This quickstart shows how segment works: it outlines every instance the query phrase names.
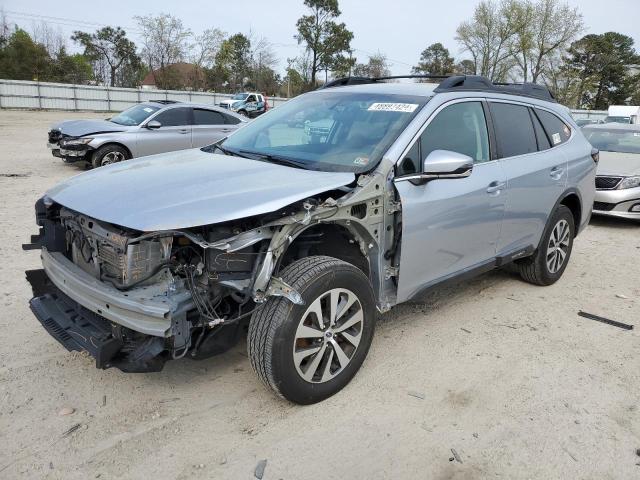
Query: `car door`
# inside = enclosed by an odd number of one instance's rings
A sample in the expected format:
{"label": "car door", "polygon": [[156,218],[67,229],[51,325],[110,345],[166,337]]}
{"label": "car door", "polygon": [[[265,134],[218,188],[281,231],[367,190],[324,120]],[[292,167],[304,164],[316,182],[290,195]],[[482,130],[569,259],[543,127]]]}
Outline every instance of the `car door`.
{"label": "car door", "polygon": [[498,101],[490,101],[490,110],[495,128],[497,149],[503,169],[507,178],[507,189],[505,215],[498,244],[498,254],[506,254],[526,248],[537,248],[548,218],[558,199],[565,189],[567,182],[567,159],[561,149],[555,147],[563,142],[568,136],[561,122],[547,133],[539,119],[540,110],[523,104]]}
{"label": "car door", "polygon": [[[402,205],[402,229],[398,295],[397,301],[402,302],[412,297],[424,288],[461,273],[485,267],[494,262],[505,202],[503,192],[506,180],[499,161],[493,160],[487,118],[486,107],[480,99],[456,101],[446,104],[432,115],[424,130],[398,163],[395,184]],[[422,162],[433,150],[446,150],[464,154],[473,158],[474,164],[471,175],[465,178],[431,180],[422,184],[415,184],[402,179],[422,170]]]}
{"label": "car door", "polygon": [[253,114],[256,110],[258,105],[256,95],[251,94],[246,100],[246,102],[244,108],[249,114]]}
{"label": "car door", "polygon": [[193,108],[194,120],[192,128],[192,147],[197,148],[212,144],[225,137],[236,128],[235,125],[227,124],[226,115],[218,111],[202,108]]}
{"label": "car door", "polygon": [[[139,156],[149,155],[191,148],[192,118],[192,111],[191,107],[172,107],[161,111],[146,122],[138,132],[136,142]],[[160,122],[160,128],[149,128],[148,124],[153,121]]]}

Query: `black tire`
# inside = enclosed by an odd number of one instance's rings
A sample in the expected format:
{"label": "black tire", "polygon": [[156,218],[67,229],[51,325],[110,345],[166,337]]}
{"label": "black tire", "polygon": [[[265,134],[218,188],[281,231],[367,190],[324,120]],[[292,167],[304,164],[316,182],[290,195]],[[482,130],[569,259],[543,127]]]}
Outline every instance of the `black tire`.
{"label": "black tire", "polygon": [[[347,385],[361,366],[368,352],[373,337],[377,313],[372,289],[369,280],[361,270],[346,262],[327,256],[312,256],[292,263],[281,272],[281,279],[299,292],[306,305],[296,305],[283,297],[271,297],[255,311],[250,322],[248,334],[248,351],[252,367],[264,384],[285,399],[298,404],[312,404],[323,400],[335,394]],[[337,361],[338,355],[330,341],[340,342],[339,333],[335,333],[333,338],[325,333],[321,339],[312,340],[307,339],[313,349],[315,345],[327,344],[326,349],[309,356],[310,361],[322,352],[316,371],[329,371],[334,365],[336,369],[335,377],[316,383],[304,379],[294,360],[294,350],[300,338],[296,339],[296,332],[304,320],[303,315],[318,298],[333,289],[345,289],[356,296],[362,309],[362,321],[360,325],[360,341],[344,367]],[[354,317],[347,308],[343,318]]]}
{"label": "black tire", "polygon": [[[539,245],[534,254],[529,258],[518,261],[517,264],[522,279],[535,285],[546,286],[553,284],[561,277],[569,261],[572,249],[575,232],[575,226],[573,214],[569,208],[560,204],[550,218],[546,227]],[[560,222],[565,222],[569,229],[568,244],[563,250],[565,254],[561,264],[557,270],[553,271],[548,265],[549,251],[551,239],[555,229],[562,223]]]}
{"label": "black tire", "polygon": [[239,114],[242,116],[249,118],[248,112],[245,110],[239,110],[238,113]]}
{"label": "black tire", "polygon": [[[127,160],[130,158],[129,152],[122,146],[113,144],[108,144],[99,148],[93,153],[91,163],[94,169],[105,165],[122,161]],[[115,157],[115,161],[108,161],[111,157]]]}

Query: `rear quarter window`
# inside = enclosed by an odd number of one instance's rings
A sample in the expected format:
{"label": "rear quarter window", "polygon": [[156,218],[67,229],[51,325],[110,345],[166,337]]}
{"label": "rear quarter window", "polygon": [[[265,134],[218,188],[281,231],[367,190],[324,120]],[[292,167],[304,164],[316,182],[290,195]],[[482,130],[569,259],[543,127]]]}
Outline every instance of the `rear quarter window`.
{"label": "rear quarter window", "polygon": [[567,141],[571,135],[571,128],[558,117],[550,112],[536,108],[534,110],[547,134],[553,147],[554,146],[559,145]]}

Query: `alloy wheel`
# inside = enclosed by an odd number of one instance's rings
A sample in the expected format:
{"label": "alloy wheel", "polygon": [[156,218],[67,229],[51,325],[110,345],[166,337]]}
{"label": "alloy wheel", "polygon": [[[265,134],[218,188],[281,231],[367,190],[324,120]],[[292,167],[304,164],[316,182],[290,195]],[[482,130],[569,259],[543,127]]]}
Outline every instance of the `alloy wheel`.
{"label": "alloy wheel", "polygon": [[293,349],[293,357],[295,366],[298,373],[305,381],[312,383],[324,383],[334,378],[344,370],[354,356],[359,345],[363,330],[364,320],[363,308],[359,299],[351,290],[336,288],[327,291],[314,300],[302,316],[295,334]]}
{"label": "alloy wheel", "polygon": [[101,162],[101,166],[105,166],[110,164],[119,162],[124,160],[125,158],[123,153],[118,151],[113,151],[108,153],[103,156]]}
{"label": "alloy wheel", "polygon": [[561,269],[567,256],[570,240],[570,228],[568,222],[562,218],[554,227],[551,233],[548,244],[546,258],[547,267],[550,273],[555,274]]}

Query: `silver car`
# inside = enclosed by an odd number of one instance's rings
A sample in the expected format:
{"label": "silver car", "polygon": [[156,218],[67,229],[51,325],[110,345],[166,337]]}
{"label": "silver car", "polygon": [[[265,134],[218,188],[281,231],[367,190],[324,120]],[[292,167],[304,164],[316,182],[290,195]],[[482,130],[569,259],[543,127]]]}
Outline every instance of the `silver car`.
{"label": "silver car", "polygon": [[[130,372],[160,370],[168,359],[208,357],[232,348],[248,327],[248,354],[257,376],[276,393],[300,405],[321,401],[347,385],[364,361],[372,341],[377,314],[420,295],[427,288],[512,264],[526,282],[550,286],[564,274],[575,238],[589,221],[594,197],[597,154],[569,115],[544,88],[532,84],[496,86],[484,77],[460,76],[446,79],[438,87],[424,83],[383,83],[378,80],[344,79],[336,86],[304,94],[266,113],[215,146],[143,158],[80,174],[51,189],[36,205],[36,217],[42,231],[26,248],[40,248],[43,268],[26,273],[35,293],[30,306],[43,327],[69,350],[88,350],[99,368],[115,367]],[[308,135],[307,120],[323,127],[323,135]]]}
{"label": "silver car", "polygon": [[247,123],[247,119],[238,114],[214,106],[166,101],[153,101],[136,105],[107,120],[70,120],[54,125],[49,132],[47,145],[55,156],[70,162],[82,161],[90,163],[94,168],[138,157],[204,146],[220,140]]}
{"label": "silver car", "polygon": [[593,146],[600,150],[600,159],[596,179],[596,194],[593,212],[595,214],[630,219],[640,220],[640,125],[624,124],[605,124],[591,126],[583,128],[583,133]]}

